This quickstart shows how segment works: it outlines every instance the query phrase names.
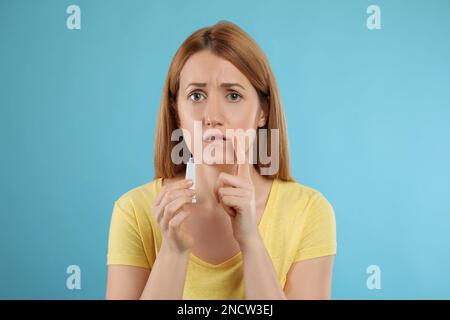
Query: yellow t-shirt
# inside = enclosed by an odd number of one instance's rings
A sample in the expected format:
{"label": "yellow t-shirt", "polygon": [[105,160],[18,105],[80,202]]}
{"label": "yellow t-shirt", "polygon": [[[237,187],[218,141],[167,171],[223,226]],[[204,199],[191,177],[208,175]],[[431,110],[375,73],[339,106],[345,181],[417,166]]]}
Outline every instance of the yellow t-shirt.
{"label": "yellow t-shirt", "polygon": [[[333,207],[319,191],[296,182],[287,182],[275,178],[261,220],[258,227],[276,271],[280,284],[283,288],[286,281],[286,275],[294,262],[336,254],[336,225]],[[152,212],[152,203],[162,185],[162,179],[159,178],[125,193],[115,202],[111,220],[107,264],[117,264],[137,266],[151,269],[161,245],[162,237],[159,226]],[[188,265],[183,295],[183,299],[244,299],[242,252],[240,252],[223,263],[215,265],[205,262],[191,253]]]}

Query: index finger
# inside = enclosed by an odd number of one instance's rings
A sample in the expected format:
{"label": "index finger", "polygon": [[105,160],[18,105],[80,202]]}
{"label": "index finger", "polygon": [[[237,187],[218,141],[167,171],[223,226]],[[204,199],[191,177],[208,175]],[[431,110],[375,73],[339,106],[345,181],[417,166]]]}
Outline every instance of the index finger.
{"label": "index finger", "polygon": [[[232,140],[233,142],[233,146],[234,154],[236,159],[237,167],[236,175],[240,177],[244,177],[245,178],[250,179],[251,174],[250,173],[250,161],[246,162],[245,151],[245,136],[244,139],[244,144],[243,146],[237,143],[238,142],[236,136],[234,136]],[[239,163],[239,159],[243,159],[243,163]]]}
{"label": "index finger", "polygon": [[159,205],[160,204],[162,199],[166,193],[173,190],[182,189],[186,189],[192,185],[191,182],[193,181],[189,180],[183,179],[182,180],[170,183],[163,186],[154,201],[155,201],[155,205]]}

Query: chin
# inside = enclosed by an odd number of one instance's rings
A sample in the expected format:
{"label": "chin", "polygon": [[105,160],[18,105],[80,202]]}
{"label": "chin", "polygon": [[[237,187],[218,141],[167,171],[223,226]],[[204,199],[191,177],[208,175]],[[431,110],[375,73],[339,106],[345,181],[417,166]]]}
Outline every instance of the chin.
{"label": "chin", "polygon": [[234,155],[228,155],[228,163],[226,162],[227,160],[226,153],[221,152],[217,152],[214,156],[207,155],[203,155],[202,163],[208,165],[214,165],[218,166],[225,165],[232,165],[234,162]]}

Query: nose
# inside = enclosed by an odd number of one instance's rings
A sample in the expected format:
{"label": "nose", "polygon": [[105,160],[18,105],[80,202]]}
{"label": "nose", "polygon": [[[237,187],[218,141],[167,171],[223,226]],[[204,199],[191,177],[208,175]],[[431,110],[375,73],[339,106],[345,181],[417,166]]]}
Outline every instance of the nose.
{"label": "nose", "polygon": [[223,117],[219,103],[219,102],[211,100],[210,100],[207,105],[205,110],[204,117],[204,125],[210,127],[214,127],[218,126],[223,125]]}

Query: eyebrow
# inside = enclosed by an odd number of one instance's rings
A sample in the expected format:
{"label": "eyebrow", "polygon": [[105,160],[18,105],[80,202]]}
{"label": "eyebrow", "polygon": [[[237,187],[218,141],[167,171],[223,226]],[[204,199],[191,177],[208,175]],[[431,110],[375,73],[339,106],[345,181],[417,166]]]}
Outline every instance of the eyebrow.
{"label": "eyebrow", "polygon": [[[244,90],[246,89],[241,85],[238,83],[222,83],[220,86],[224,88],[229,88],[235,86],[242,88]],[[205,83],[190,83],[186,88],[186,92],[188,88],[192,86],[201,87],[205,87],[208,85]]]}

